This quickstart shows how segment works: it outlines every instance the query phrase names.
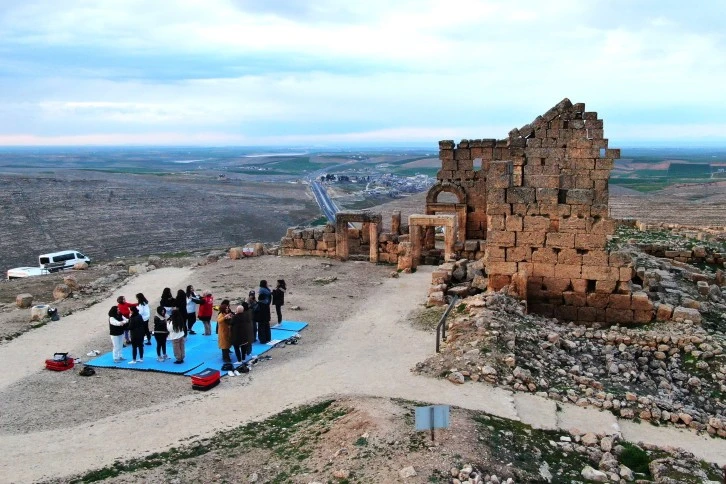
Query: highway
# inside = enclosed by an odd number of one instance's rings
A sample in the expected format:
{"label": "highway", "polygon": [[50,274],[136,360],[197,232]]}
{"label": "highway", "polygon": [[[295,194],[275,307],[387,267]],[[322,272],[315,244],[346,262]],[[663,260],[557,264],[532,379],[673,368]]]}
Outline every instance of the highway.
{"label": "highway", "polygon": [[319,182],[315,181],[310,182],[312,191],[321,210],[328,220],[330,222],[335,223],[335,215],[339,210],[336,204],[332,201],[323,185]]}

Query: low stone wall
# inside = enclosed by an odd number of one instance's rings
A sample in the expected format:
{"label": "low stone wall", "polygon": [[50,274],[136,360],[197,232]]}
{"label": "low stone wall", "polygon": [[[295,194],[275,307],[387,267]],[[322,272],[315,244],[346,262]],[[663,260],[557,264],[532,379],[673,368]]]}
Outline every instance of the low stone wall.
{"label": "low stone wall", "polygon": [[704,263],[717,266],[726,267],[726,253],[716,251],[711,248],[702,246],[696,246],[691,249],[672,247],[665,244],[654,243],[652,244],[638,244],[638,248],[649,255],[665,258],[688,264],[702,264]]}
{"label": "low stone wall", "polygon": [[285,237],[282,238],[280,243],[281,255],[286,256],[313,256],[334,258],[336,254],[335,226],[327,223],[324,227],[288,228]]}
{"label": "low stone wall", "polygon": [[622,220],[618,222],[637,228],[640,232],[651,231],[667,231],[682,236],[704,241],[726,241],[726,226],[718,226],[700,227],[666,223],[653,224],[635,220]]}

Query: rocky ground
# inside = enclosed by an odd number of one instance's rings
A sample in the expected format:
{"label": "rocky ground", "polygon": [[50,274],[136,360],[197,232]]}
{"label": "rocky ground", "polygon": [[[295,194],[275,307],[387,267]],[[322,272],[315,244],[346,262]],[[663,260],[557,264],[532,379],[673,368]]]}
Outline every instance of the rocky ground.
{"label": "rocky ground", "polygon": [[260,483],[387,482],[494,483],[635,481],[648,482],[698,482],[717,481],[722,473],[717,467],[700,461],[681,451],[641,447],[619,439],[617,435],[574,434],[534,429],[527,425],[478,412],[453,408],[450,416],[451,428],[437,431],[433,442],[427,432],[414,432],[413,425],[414,402],[373,398],[342,398],[320,402],[283,412],[264,421],[224,431],[213,437],[139,459],[119,462],[115,465],[80,475],[70,482],[90,482],[103,479],[109,482],[243,482]]}

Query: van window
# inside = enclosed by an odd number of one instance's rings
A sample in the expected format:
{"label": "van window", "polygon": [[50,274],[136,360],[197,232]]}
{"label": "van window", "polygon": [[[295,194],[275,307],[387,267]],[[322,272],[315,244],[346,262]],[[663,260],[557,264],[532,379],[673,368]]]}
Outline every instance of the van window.
{"label": "van window", "polygon": [[50,263],[50,261],[48,257],[42,257],[39,260],[41,265],[42,264],[46,264]]}
{"label": "van window", "polygon": [[77,259],[83,259],[86,257],[81,253],[77,253],[75,254]]}
{"label": "van window", "polygon": [[74,253],[68,253],[60,255],[54,257],[54,261],[57,262],[62,262],[74,259]]}

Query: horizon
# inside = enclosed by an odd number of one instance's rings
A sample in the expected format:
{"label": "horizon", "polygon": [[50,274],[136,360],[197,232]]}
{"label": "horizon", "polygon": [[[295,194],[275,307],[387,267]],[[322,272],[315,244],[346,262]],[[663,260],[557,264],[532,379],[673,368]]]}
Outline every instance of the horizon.
{"label": "horizon", "polygon": [[555,0],[548,2],[478,0],[401,2],[394,5],[378,0],[362,4],[317,0],[302,4],[289,0],[271,0],[262,4],[248,0],[183,0],[176,2],[73,0],[61,4],[48,0],[30,0],[21,3],[0,0],[5,8],[0,10],[0,147],[45,146],[430,146],[440,139],[504,138],[511,129],[528,123],[565,97],[599,113],[612,146],[726,146],[726,93],[719,87],[726,84],[726,38],[721,23],[726,7],[720,0],[704,0],[697,10],[680,2]]}

